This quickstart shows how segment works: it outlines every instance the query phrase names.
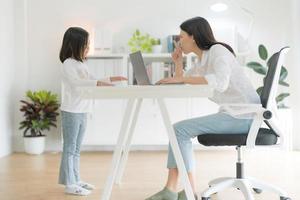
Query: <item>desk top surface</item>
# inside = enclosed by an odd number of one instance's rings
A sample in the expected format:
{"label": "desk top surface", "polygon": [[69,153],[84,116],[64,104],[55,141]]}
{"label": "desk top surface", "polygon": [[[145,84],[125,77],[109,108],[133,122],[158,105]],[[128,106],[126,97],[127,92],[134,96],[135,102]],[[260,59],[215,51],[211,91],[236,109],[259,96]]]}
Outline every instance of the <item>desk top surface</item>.
{"label": "desk top surface", "polygon": [[131,85],[127,86],[119,86],[109,87],[111,86],[103,87],[79,87],[78,89],[81,94],[82,98],[93,99],[113,99],[120,98],[118,99],[135,98],[175,98],[198,97],[211,97],[213,94],[213,89],[207,85],[158,85],[154,86],[150,85],[144,86]]}

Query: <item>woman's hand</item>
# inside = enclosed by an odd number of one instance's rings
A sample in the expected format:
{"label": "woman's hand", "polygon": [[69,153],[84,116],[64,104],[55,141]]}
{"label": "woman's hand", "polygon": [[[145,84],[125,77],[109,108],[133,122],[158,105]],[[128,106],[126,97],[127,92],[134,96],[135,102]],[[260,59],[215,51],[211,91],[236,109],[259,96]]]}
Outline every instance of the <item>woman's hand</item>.
{"label": "woman's hand", "polygon": [[175,47],[175,49],[173,53],[172,54],[172,59],[175,64],[179,64],[181,65],[183,64],[183,60],[182,51],[179,45],[179,44],[174,41]]}
{"label": "woman's hand", "polygon": [[125,77],[119,76],[112,76],[114,77],[110,77],[110,81],[113,82],[120,81],[124,81],[129,80]]}
{"label": "woman's hand", "polygon": [[161,81],[156,82],[157,86],[159,84],[173,84],[180,83],[184,83],[183,77],[168,77],[170,78],[166,78],[159,80]]}
{"label": "woman's hand", "polygon": [[179,44],[174,41],[175,47],[176,47],[173,53],[172,54],[172,59],[175,65],[175,75],[173,76],[178,77],[182,77],[183,75],[183,58],[182,51],[179,45]]}
{"label": "woman's hand", "polygon": [[97,81],[97,86],[113,86],[113,84],[101,81]]}

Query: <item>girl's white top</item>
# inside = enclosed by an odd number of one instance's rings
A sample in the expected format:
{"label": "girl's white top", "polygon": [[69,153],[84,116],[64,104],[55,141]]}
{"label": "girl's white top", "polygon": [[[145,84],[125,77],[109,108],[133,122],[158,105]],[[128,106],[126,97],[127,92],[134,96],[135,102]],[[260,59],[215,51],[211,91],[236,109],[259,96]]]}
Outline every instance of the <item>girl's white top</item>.
{"label": "girl's white top", "polygon": [[[72,58],[68,58],[63,62],[62,71],[62,88],[61,110],[74,113],[88,113],[92,111],[93,100],[83,99],[77,88],[81,86],[96,86],[98,81],[94,79],[89,72],[86,63],[78,61]],[[110,82],[108,78],[106,79],[101,79],[101,81]]]}

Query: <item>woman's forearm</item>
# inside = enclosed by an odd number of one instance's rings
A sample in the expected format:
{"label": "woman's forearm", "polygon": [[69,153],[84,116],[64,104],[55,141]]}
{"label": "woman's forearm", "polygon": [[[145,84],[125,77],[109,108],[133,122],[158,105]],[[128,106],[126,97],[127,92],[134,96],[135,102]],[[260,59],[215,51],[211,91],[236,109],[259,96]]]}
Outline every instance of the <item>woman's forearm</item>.
{"label": "woman's forearm", "polygon": [[175,63],[175,73],[174,77],[180,78],[178,77],[183,77],[183,73],[184,75],[183,70],[183,64],[181,63]]}
{"label": "woman's forearm", "polygon": [[199,76],[200,77],[183,77],[183,83],[188,84],[208,84],[207,80],[203,77]]}

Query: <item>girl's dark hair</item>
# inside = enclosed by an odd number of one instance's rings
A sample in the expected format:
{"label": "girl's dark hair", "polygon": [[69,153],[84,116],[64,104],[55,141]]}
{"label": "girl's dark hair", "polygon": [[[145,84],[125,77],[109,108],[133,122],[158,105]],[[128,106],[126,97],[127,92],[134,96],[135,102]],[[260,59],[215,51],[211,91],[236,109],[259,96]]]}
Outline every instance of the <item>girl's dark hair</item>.
{"label": "girl's dark hair", "polygon": [[203,50],[207,50],[211,48],[211,46],[215,45],[216,44],[220,44],[224,46],[226,48],[234,55],[235,55],[234,50],[227,44],[220,42],[216,41],[215,37],[214,36],[210,25],[206,19],[201,17],[196,17],[189,19],[182,23],[180,26],[181,29],[190,35],[192,35],[198,47]]}
{"label": "girl's dark hair", "polygon": [[65,33],[64,35],[59,57],[61,62],[63,63],[66,59],[71,58],[73,58],[78,61],[83,62],[84,58],[84,52],[88,44],[88,41],[89,33],[85,30],[79,27],[70,27]]}

